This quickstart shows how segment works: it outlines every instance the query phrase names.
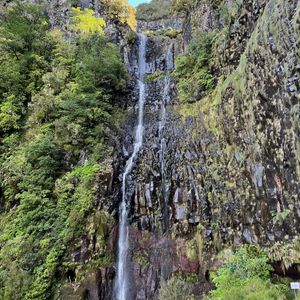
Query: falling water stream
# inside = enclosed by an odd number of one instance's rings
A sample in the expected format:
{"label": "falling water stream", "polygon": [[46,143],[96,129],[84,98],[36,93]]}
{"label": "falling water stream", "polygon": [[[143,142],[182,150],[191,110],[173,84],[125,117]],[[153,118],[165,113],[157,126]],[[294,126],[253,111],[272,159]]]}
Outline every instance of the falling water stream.
{"label": "falling water stream", "polygon": [[117,272],[115,291],[116,298],[119,300],[128,300],[127,291],[128,293],[128,280],[127,263],[129,243],[128,220],[128,205],[126,199],[126,180],[133,167],[134,160],[138,154],[143,142],[143,121],[144,113],[145,91],[144,77],[146,69],[146,52],[147,36],[138,33],[139,43],[139,76],[138,81],[139,91],[138,114],[138,122],[135,135],[134,148],[133,152],[126,164],[122,179],[122,200],[119,211],[119,228],[118,249]]}
{"label": "falling water stream", "polygon": [[162,98],[161,109],[161,113],[159,125],[160,150],[160,158],[161,180],[161,190],[163,201],[163,230],[165,233],[168,229],[168,206],[167,199],[168,199],[167,195],[168,191],[165,173],[165,155],[166,141],[163,135],[163,131],[165,126],[166,120],[166,106],[170,99],[170,83],[171,85],[170,73],[174,66],[173,57],[173,44],[171,44],[168,49],[166,57],[166,73],[164,79],[164,86]]}

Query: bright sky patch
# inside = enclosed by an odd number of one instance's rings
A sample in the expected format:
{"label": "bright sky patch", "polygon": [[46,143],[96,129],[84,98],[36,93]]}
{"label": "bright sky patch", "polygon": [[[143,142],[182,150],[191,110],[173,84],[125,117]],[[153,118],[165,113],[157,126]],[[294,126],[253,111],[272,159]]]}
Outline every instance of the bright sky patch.
{"label": "bright sky patch", "polygon": [[134,6],[136,6],[142,3],[146,3],[151,1],[149,0],[129,0],[129,3]]}

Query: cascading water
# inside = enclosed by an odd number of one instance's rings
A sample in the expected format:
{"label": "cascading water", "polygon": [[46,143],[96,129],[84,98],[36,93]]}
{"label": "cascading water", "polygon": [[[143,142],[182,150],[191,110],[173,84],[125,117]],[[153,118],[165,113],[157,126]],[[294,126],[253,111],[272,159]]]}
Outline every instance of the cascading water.
{"label": "cascading water", "polygon": [[144,112],[145,90],[144,76],[146,69],[146,52],[147,36],[138,33],[139,43],[139,76],[138,81],[139,91],[138,114],[138,124],[136,129],[133,153],[126,163],[126,164],[122,179],[122,201],[119,210],[119,228],[118,249],[117,274],[115,288],[115,295],[117,300],[127,300],[128,284],[128,280],[127,263],[129,243],[128,220],[128,207],[126,199],[126,180],[133,167],[134,160],[138,154],[143,142],[143,120]]}
{"label": "cascading water", "polygon": [[159,125],[160,151],[160,165],[162,181],[161,185],[161,189],[163,201],[163,230],[165,233],[168,229],[168,216],[167,189],[166,179],[165,172],[165,153],[166,141],[163,135],[163,131],[165,126],[166,120],[166,106],[170,99],[170,86],[171,82],[170,75],[170,71],[174,69],[173,52],[173,44],[171,44],[168,49],[166,57],[166,73],[164,79],[164,87],[163,91],[161,109],[161,113]]}

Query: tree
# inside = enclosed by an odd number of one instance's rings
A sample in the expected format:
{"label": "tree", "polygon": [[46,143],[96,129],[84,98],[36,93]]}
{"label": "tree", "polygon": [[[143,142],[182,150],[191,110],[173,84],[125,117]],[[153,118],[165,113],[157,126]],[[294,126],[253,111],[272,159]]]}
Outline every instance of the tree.
{"label": "tree", "polygon": [[72,28],[79,31],[80,32],[84,35],[97,33],[101,35],[105,34],[104,33],[103,28],[106,24],[104,20],[101,18],[97,18],[95,15],[94,11],[90,9],[84,9],[83,11],[78,7],[76,8],[72,8],[72,14],[73,12],[72,21]]}
{"label": "tree", "polygon": [[136,16],[135,18],[136,11],[128,2],[127,0],[104,0],[104,4],[107,6],[109,16],[113,19],[115,19],[119,20],[123,23],[128,25],[132,30],[135,30],[137,25]]}
{"label": "tree", "polygon": [[163,282],[159,292],[158,300],[188,300],[192,299],[192,284],[179,277],[175,276],[172,277],[172,278],[167,281]]}
{"label": "tree", "polygon": [[[0,200],[1,204],[0,219],[0,299],[50,299],[67,267],[63,263],[66,253],[81,234],[86,234],[89,216],[97,214],[94,202],[96,195],[95,183],[98,175],[105,166],[103,158],[109,137],[107,128],[114,122],[113,114],[118,110],[118,104],[125,85],[126,71],[117,46],[110,43],[103,36],[104,21],[95,17],[91,10],[79,11],[75,9],[74,23],[78,30],[67,42],[60,30],[51,30],[47,18],[43,13],[40,6],[17,4],[5,11],[5,19],[0,21],[0,141]],[[81,151],[90,154],[84,164],[78,163]],[[109,219],[105,216],[100,216],[101,224],[107,224]],[[102,242],[104,251],[106,243]],[[101,238],[106,239],[102,233]]]}

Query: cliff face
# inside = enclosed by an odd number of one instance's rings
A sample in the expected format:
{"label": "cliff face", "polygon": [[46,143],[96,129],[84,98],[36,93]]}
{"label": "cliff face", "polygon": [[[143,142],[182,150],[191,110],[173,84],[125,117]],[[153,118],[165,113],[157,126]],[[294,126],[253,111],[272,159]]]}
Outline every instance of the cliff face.
{"label": "cliff face", "polygon": [[[232,197],[227,197],[225,203],[238,206],[238,219],[229,208],[227,215],[231,215],[231,228],[237,227],[235,240],[272,246],[277,241],[290,241],[297,236],[299,228],[298,202],[299,192],[299,152],[298,148],[299,126],[299,119],[295,112],[299,104],[297,98],[298,94],[297,45],[296,38],[298,34],[297,19],[297,1],[281,4],[277,1],[270,1],[263,3],[245,3],[238,20],[232,25],[227,45],[233,44],[225,52],[226,61],[235,66],[234,60],[238,61],[232,72],[218,87],[220,91],[220,98],[215,99],[216,103],[215,114],[219,115],[218,127],[223,129],[217,133],[219,142],[229,149],[226,160],[228,178],[236,188],[231,190]],[[225,74],[231,68],[221,63]],[[241,41],[240,49],[236,49],[237,40]],[[239,59],[234,58],[241,52]]]}
{"label": "cliff face", "polygon": [[291,241],[298,234],[299,161],[299,119],[296,112],[298,105],[298,58],[297,45],[298,25],[297,2],[281,3],[275,1],[245,2],[238,10],[236,18],[227,34],[218,67],[225,76],[219,80],[216,93],[209,98],[213,103],[203,102],[202,106],[207,105],[204,123],[210,132],[214,132],[214,143],[210,146],[216,150],[215,160],[212,149],[208,150],[206,156],[213,160],[209,167],[216,169],[215,180],[222,186],[219,191],[213,187],[210,195],[211,211],[211,222],[220,225],[220,233],[229,243],[245,242],[271,246],[278,241]]}
{"label": "cliff face", "polygon": [[[221,33],[214,62],[215,75],[218,79],[215,91],[196,103],[182,104],[177,100],[173,80],[170,88],[163,134],[159,131],[161,102],[164,83],[164,74],[148,85],[147,112],[145,118],[145,141],[136,166],[132,173],[128,195],[131,205],[133,268],[138,299],[153,298],[156,294],[160,279],[174,272],[204,274],[218,261],[211,258],[225,248],[246,243],[257,244],[265,248],[274,264],[280,262],[288,272],[291,265],[299,263],[298,253],[291,256],[289,250],[298,247],[299,219],[299,74],[297,37],[299,33],[299,5],[297,1],[245,1],[236,7],[228,0],[223,8],[233,12],[227,27],[220,11],[207,3],[199,3],[193,7],[193,14],[188,14],[183,23],[183,36],[171,41],[167,40],[166,45],[174,44],[174,57],[184,50],[187,43],[198,29],[210,32],[217,28]],[[155,37],[149,41],[148,52],[149,73],[166,70],[165,57],[167,50],[162,41]],[[125,152],[129,152],[132,139],[128,138],[129,129],[125,135]],[[149,24],[140,23],[143,29]],[[152,31],[156,24],[150,23]]]}
{"label": "cliff face", "polygon": [[[162,278],[167,279],[174,273],[184,274],[185,278],[193,278],[194,286],[207,290],[211,285],[206,281],[208,272],[219,263],[217,254],[227,248],[245,243],[257,244],[265,248],[272,262],[282,264],[286,272],[300,260],[297,253],[289,250],[297,248],[299,231],[299,81],[299,63],[297,37],[299,33],[299,4],[295,1],[244,1],[238,6],[227,0],[221,10],[204,1],[196,3],[181,22],[182,35],[172,38],[155,35],[149,38],[147,48],[147,68],[148,78],[145,114],[145,134],[144,143],[138,159],[128,181],[127,196],[130,206],[130,236],[131,262],[130,275],[132,279],[131,293],[135,299],[156,299]],[[176,95],[176,83],[171,74],[177,56],[183,53],[195,32],[200,29],[207,32],[218,30],[219,36],[214,57],[214,70],[217,81],[215,90],[199,101],[183,105]],[[138,91],[134,89],[132,100],[128,102],[129,107],[114,156],[115,169],[110,192],[111,203],[105,194],[101,205],[114,214],[121,198],[121,175],[126,161],[132,151],[136,118],[131,108],[137,100]],[[126,47],[125,58],[134,83],[137,72],[137,42],[133,42]],[[148,22],[139,21],[139,29],[153,31],[174,26],[178,29],[179,24],[160,20]],[[109,279],[102,276],[102,291],[112,290],[113,268],[108,268],[104,273],[111,274]],[[111,250],[115,251],[116,228],[111,230]],[[105,291],[99,299],[108,299],[111,293]],[[224,11],[231,12],[228,21],[224,17]]]}
{"label": "cliff face", "polygon": [[[197,295],[210,288],[209,271],[219,263],[218,254],[225,249],[246,243],[255,244],[265,248],[272,263],[282,263],[285,273],[299,263],[299,254],[293,250],[299,246],[300,197],[299,90],[299,45],[300,3],[295,0],[286,1],[274,0],[240,1],[240,5],[235,5],[233,1],[224,1],[222,6],[211,5],[211,1],[196,1],[183,18],[147,22],[139,21],[139,30],[144,31],[153,31],[147,42],[147,74],[146,101],[144,119],[144,143],[127,183],[127,197],[130,208],[130,270],[132,299],[156,299],[161,282],[178,272],[193,282]],[[136,83],[138,71],[138,41],[132,33],[116,24],[108,22],[106,32],[110,39],[119,44],[130,75],[128,82],[128,93],[124,102],[124,120],[119,133],[112,133],[113,146],[105,174],[98,178],[97,198],[94,203],[99,212],[104,211],[108,217],[105,225],[98,214],[91,217],[87,234],[70,246],[68,261],[74,263],[74,269],[65,275],[63,286],[57,294],[62,299],[111,299],[115,272],[114,258],[100,263],[101,267],[93,263],[100,257],[105,257],[108,252],[114,257],[117,243],[118,207],[122,197],[121,192],[122,174],[127,160],[133,150],[134,130],[136,123],[136,105],[138,98],[138,89]],[[189,43],[198,30],[218,33],[215,43],[212,67],[215,80],[215,89],[199,100],[182,103],[177,94],[176,81],[172,75],[176,58],[185,52]],[[64,28],[68,22],[71,5],[70,1],[48,1],[48,11],[52,25]],[[80,6],[93,8],[99,16],[106,16],[100,1],[79,1]],[[169,27],[183,32],[172,37],[165,34]],[[101,244],[104,235],[107,242],[106,246]]]}

